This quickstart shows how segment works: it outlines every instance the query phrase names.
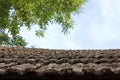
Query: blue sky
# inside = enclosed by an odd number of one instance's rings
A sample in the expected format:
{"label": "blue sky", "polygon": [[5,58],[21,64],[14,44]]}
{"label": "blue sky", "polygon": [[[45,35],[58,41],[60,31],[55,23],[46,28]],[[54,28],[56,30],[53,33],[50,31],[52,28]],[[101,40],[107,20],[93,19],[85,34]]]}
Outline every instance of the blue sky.
{"label": "blue sky", "polygon": [[62,32],[61,34],[61,26],[60,26],[56,24],[49,25],[44,38],[39,38],[35,36],[35,32],[33,31],[39,26],[35,25],[34,25],[31,31],[29,31],[25,28],[22,28],[20,33],[25,39],[28,43],[27,47],[34,46],[37,48],[41,48],[58,49],[112,49],[120,48],[120,0],[88,0],[88,2],[84,5],[80,14],[73,15],[73,18],[75,22],[74,25],[74,29],[70,30],[70,34],[66,35],[65,36]]}

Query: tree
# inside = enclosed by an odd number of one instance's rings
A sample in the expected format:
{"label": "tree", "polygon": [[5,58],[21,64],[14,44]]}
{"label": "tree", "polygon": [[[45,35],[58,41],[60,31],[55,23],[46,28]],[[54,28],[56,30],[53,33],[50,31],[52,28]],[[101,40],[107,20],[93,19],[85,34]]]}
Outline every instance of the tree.
{"label": "tree", "polygon": [[20,28],[24,26],[25,27],[30,30],[32,26],[32,25],[37,24],[39,25],[39,30],[36,30],[35,33],[36,35],[40,37],[40,36],[43,37],[45,32],[47,29],[47,25],[49,25],[49,23],[58,23],[62,28],[62,32],[65,33],[71,28],[73,27],[73,21],[71,17],[72,12],[73,13],[77,13],[81,7],[86,1],[87,0],[0,0],[0,45],[17,46],[24,46],[26,45],[26,41],[19,35],[20,29]]}

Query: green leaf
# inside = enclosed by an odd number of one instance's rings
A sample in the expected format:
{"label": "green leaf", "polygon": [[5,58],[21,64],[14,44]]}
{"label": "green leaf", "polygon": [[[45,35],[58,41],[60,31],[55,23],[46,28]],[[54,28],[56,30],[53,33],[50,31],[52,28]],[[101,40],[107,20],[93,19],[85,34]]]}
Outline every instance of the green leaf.
{"label": "green leaf", "polygon": [[[87,0],[0,0],[0,30],[4,30],[4,32],[0,31],[0,44],[3,45],[21,46],[26,46],[26,42],[25,41],[22,37],[18,36],[20,32],[20,28],[24,26],[25,27],[30,30],[32,26],[32,25],[36,24],[39,25],[39,30],[36,30],[35,33],[38,37],[44,37],[45,35],[45,33],[48,27],[49,23],[57,23],[62,26],[62,31],[64,34],[68,32],[69,30],[69,29],[73,28],[73,21],[70,14],[79,12],[79,8],[80,10],[83,4],[84,5],[86,1]],[[7,29],[7,33],[6,31]]]}

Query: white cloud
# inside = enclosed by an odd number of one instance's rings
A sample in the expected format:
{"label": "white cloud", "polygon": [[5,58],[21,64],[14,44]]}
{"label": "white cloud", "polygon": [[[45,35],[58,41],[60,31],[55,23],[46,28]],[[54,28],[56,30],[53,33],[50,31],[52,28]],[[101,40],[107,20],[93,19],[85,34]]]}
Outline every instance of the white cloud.
{"label": "white cloud", "polygon": [[[76,46],[73,40],[71,40],[70,35],[65,35],[62,33],[61,32],[61,27],[59,25],[55,24],[54,25],[50,25],[47,31],[46,30],[45,38],[40,38],[36,37],[35,33],[34,32],[34,28],[31,29],[31,31],[29,31],[25,28],[22,28],[21,35],[24,36],[26,41],[28,41],[28,47],[32,46],[32,45],[38,48],[39,46],[39,48],[43,48],[58,49],[78,49],[79,47],[80,46]],[[75,32],[73,31],[75,30],[71,31],[71,32]]]}
{"label": "white cloud", "polygon": [[98,4],[101,9],[104,16],[107,17],[115,17],[115,16],[120,18],[119,16],[120,12],[119,8],[120,10],[120,0],[96,0]]}
{"label": "white cloud", "polygon": [[[40,38],[36,37],[34,33],[34,29],[33,28],[30,32],[25,29],[21,32],[21,36],[22,34],[25,38],[27,42],[28,40],[29,45],[28,46],[34,45],[37,47],[43,48],[60,49],[80,49],[97,48],[108,48],[114,45],[111,44],[113,44],[120,47],[117,41],[119,41],[120,40],[119,36],[120,32],[119,22],[120,24],[120,0],[88,0],[88,3],[84,6],[83,13],[82,13],[79,15],[74,16],[74,18],[76,25],[75,25],[73,30],[71,30],[70,34],[66,36],[64,36],[61,32],[61,27],[55,24],[54,25],[50,25],[46,33],[45,38]],[[108,45],[110,46],[107,46]]]}
{"label": "white cloud", "polygon": [[89,31],[90,29],[89,33],[93,42],[100,46],[107,44],[109,44],[113,41],[115,41],[119,39],[120,39],[119,37],[120,31],[119,23],[120,19],[120,16],[118,16],[120,13],[120,9],[119,11],[120,5],[120,0],[96,0],[96,1],[99,6],[97,6],[101,9],[99,11],[101,12],[96,14],[100,14],[97,16],[93,16],[96,17],[92,19],[90,24],[89,27]]}

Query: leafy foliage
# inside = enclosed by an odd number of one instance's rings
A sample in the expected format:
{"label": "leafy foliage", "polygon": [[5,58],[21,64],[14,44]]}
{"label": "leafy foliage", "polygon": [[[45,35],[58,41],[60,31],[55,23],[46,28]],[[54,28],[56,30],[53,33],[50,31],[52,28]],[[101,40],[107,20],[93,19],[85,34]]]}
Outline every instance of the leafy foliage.
{"label": "leafy foliage", "polygon": [[47,25],[49,25],[49,23],[57,23],[62,26],[62,32],[65,33],[71,28],[73,27],[73,21],[70,14],[78,12],[81,7],[85,2],[87,0],[0,0],[0,44],[2,45],[19,46],[24,46],[26,45],[26,41],[19,35],[20,29],[20,28],[24,26],[28,28],[29,30],[31,29],[31,25],[36,24],[40,25],[39,26],[39,30],[36,30],[36,35],[39,36],[44,36],[44,34],[47,29]]}

